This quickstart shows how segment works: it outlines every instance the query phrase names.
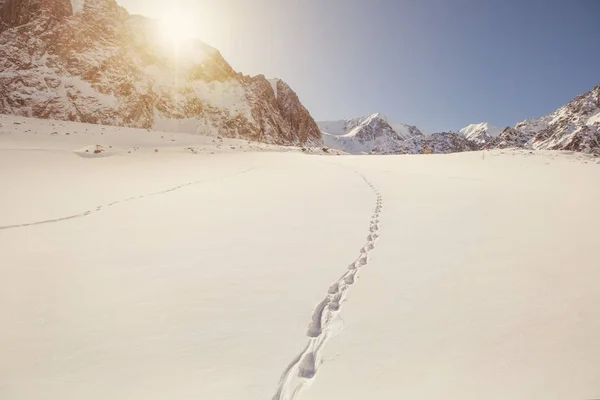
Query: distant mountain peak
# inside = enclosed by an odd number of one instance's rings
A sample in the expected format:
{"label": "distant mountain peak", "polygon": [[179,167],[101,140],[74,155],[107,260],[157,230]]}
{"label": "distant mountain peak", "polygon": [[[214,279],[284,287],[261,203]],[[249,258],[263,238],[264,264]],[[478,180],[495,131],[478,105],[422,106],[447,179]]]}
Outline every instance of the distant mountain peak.
{"label": "distant mountain peak", "polygon": [[481,122],[483,123],[472,124],[465,127],[458,132],[468,140],[474,143],[479,145],[483,145],[489,142],[494,138],[499,136],[503,129],[493,126],[487,122]]}
{"label": "distant mountain peak", "polygon": [[400,148],[400,144],[405,140],[417,136],[421,136],[422,132],[417,128],[413,126],[400,123],[391,123],[387,117],[380,113],[376,112],[365,116],[345,120],[317,122],[323,134],[323,139],[326,145],[330,147],[342,150],[353,154],[374,153],[384,154],[397,152]]}

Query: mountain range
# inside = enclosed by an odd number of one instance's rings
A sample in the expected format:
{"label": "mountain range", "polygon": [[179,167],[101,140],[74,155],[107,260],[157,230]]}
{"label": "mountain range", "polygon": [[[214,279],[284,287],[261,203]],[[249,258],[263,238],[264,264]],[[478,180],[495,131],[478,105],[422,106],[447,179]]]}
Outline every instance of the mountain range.
{"label": "mountain range", "polygon": [[410,154],[433,153],[446,153],[475,150],[477,146],[462,135],[450,132],[430,134],[425,134],[415,126],[391,122],[383,115],[376,113],[363,117],[354,118],[349,120],[327,121],[317,123],[322,130],[324,143],[328,146],[352,154]]}
{"label": "mountain range", "polygon": [[304,146],[325,146],[354,154],[398,154],[441,153],[514,147],[547,150],[568,150],[600,154],[600,85],[546,116],[521,122],[512,127],[497,128],[485,122],[467,126],[459,131],[426,134],[415,126],[393,122],[379,113],[347,120],[315,122],[294,91],[281,79],[266,79],[263,75],[247,76],[234,70],[217,50],[199,41],[175,47],[161,40],[157,21],[131,14],[112,0],[0,0],[0,113],[32,117],[241,138],[276,144]]}
{"label": "mountain range", "polygon": [[589,92],[577,97],[569,103],[550,114],[537,119],[524,120],[513,127],[497,128],[486,122],[468,125],[457,133],[449,132],[425,134],[415,126],[403,124],[394,124],[381,114],[374,114],[364,117],[347,120],[317,122],[323,134],[324,143],[328,146],[354,154],[392,154],[446,153],[479,150],[511,148],[524,148],[540,150],[568,150],[600,155],[600,84]]}

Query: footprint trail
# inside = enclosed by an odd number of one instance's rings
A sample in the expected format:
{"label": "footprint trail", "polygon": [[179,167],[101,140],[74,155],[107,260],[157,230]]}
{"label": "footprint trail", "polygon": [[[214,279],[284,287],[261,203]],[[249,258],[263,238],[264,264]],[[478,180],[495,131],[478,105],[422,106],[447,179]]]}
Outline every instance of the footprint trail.
{"label": "footprint trail", "polygon": [[340,329],[340,314],[350,288],[356,281],[361,269],[368,265],[370,253],[375,249],[376,243],[380,236],[380,217],[383,207],[383,200],[381,194],[369,180],[358,172],[354,171],[360,176],[376,195],[376,205],[370,223],[365,245],[359,249],[359,255],[353,262],[349,264],[346,272],[336,281],[331,284],[324,299],[316,306],[307,330],[306,334],[309,339],[307,345],[303,351],[297,355],[284,371],[281,377],[275,394],[271,400],[296,400],[303,388],[311,384],[315,378],[322,360],[321,355],[323,349],[329,338],[335,336]]}
{"label": "footprint trail", "polygon": [[[51,219],[28,223],[0,226],[0,231],[4,230],[28,227],[33,226],[60,222],[89,216],[93,213],[99,212],[106,208],[114,206],[118,204],[141,199],[148,197],[166,194],[186,187],[203,183],[225,179],[233,175],[226,175],[218,178],[193,181],[172,187],[168,189],[137,196],[135,196],[119,200],[103,205],[98,206],[92,209],[79,213],[54,219]],[[254,167],[232,174],[235,175],[240,175],[251,171],[260,167]]]}

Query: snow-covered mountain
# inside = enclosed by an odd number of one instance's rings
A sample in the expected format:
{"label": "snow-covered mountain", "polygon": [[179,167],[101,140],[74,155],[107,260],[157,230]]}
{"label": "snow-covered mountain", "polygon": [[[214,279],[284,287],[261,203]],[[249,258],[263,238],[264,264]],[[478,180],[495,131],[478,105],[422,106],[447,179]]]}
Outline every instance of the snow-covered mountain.
{"label": "snow-covered mountain", "polygon": [[468,140],[474,143],[479,145],[483,145],[487,143],[499,135],[503,129],[493,126],[486,122],[483,123],[469,125],[461,129],[459,132],[462,135]]}
{"label": "snow-covered mountain", "polygon": [[548,116],[535,120],[525,121],[517,125],[517,129],[526,132],[532,132],[536,134],[531,142],[532,148],[537,149],[560,150],[571,150],[589,153],[600,154],[600,84],[589,92],[579,96],[569,103]]}
{"label": "snow-covered mountain", "polygon": [[387,119],[379,114],[343,121],[318,122],[326,145],[354,154],[407,154],[460,152],[484,149],[525,148],[544,150],[569,150],[600,155],[600,84],[589,92],[579,96],[569,103],[550,114],[537,119],[526,120],[513,127],[508,127],[502,130],[487,123],[472,124],[460,130],[458,134],[452,133],[441,133],[425,135],[414,126],[390,123]]}
{"label": "snow-covered mountain", "polygon": [[600,84],[589,92],[579,96],[569,103],[550,114],[537,119],[526,120],[518,124],[513,128],[507,128],[495,139],[486,144],[485,149],[516,147],[528,147],[541,150],[568,150],[596,154],[600,154]]}
{"label": "snow-covered mountain", "polygon": [[316,122],[323,133],[323,142],[329,147],[341,150],[354,154],[362,154],[369,153],[384,154],[397,153],[403,148],[402,144],[405,140],[424,135],[417,127],[399,123],[392,123],[384,116],[378,113],[364,117],[360,117],[347,120]]}
{"label": "snow-covered mountain", "polygon": [[263,76],[248,77],[234,71],[217,50],[198,41],[176,46],[163,40],[156,21],[129,14],[113,0],[18,0],[0,0],[0,113],[112,125],[246,138],[275,144],[321,144],[320,130],[293,90],[281,80],[268,80]]}

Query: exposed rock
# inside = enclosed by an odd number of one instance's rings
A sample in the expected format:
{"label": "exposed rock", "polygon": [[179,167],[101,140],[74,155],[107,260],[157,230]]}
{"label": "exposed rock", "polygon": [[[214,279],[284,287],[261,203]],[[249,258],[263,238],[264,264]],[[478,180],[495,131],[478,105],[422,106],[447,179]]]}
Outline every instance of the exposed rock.
{"label": "exposed rock", "polygon": [[589,92],[579,96],[569,103],[549,115],[536,119],[529,119],[517,124],[514,128],[508,128],[497,138],[487,144],[484,149],[513,147],[520,148],[531,148],[541,150],[568,150],[596,154],[600,154],[600,84]]}
{"label": "exposed rock", "polygon": [[477,150],[478,146],[474,143],[468,140],[463,136],[459,134],[451,132],[444,132],[442,133],[436,133],[429,135],[416,136],[404,141],[397,153],[404,154],[443,154],[459,152],[472,151]]}
{"label": "exposed rock", "polygon": [[542,118],[538,125],[544,129],[537,131],[531,142],[533,148],[537,149],[560,150],[570,150],[587,153],[600,154],[600,84],[591,91],[575,98],[574,100],[550,115]]}
{"label": "exposed rock", "polygon": [[0,6],[0,31],[10,28],[26,24],[33,20],[41,17],[46,18],[51,18],[60,20],[73,14],[72,6],[70,0],[5,0]]}
{"label": "exposed rock", "polygon": [[139,16],[131,16],[113,0],[85,0],[83,11],[73,14],[70,0],[7,0],[1,10],[13,24],[4,23],[6,28],[0,36],[0,113],[102,124],[245,138],[279,144],[321,144],[321,134],[316,124],[293,91],[282,81],[277,81],[278,94],[263,76],[249,77],[235,72],[217,50],[198,41],[175,46],[162,38],[156,22]]}
{"label": "exposed rock", "polygon": [[486,149],[494,149],[517,148],[522,148],[527,147],[527,143],[533,138],[532,134],[520,131],[514,128],[507,127],[499,136],[493,139],[486,144],[481,148]]}

